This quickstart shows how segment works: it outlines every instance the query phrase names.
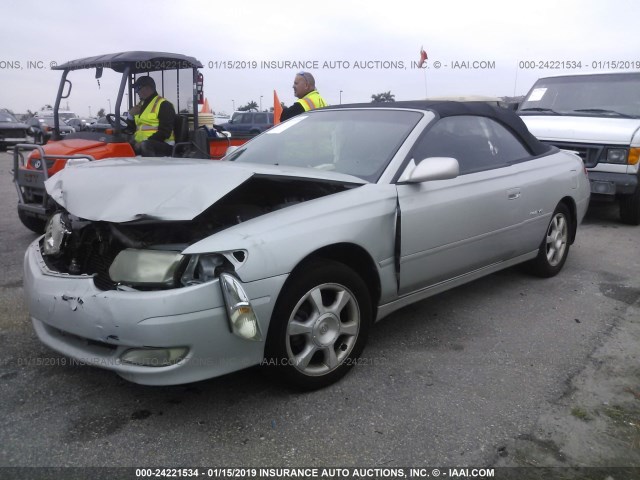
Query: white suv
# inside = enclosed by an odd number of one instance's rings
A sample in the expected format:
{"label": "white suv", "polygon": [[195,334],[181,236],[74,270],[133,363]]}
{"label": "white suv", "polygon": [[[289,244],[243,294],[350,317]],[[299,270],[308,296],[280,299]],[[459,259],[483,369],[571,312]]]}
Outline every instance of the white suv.
{"label": "white suv", "polygon": [[640,143],[640,72],[624,72],[557,76],[539,79],[532,87],[518,111],[530,131],[542,141],[579,154],[588,170],[591,186],[592,198],[603,197],[615,200],[619,203],[621,222],[634,225],[640,224],[640,192],[639,177]]}

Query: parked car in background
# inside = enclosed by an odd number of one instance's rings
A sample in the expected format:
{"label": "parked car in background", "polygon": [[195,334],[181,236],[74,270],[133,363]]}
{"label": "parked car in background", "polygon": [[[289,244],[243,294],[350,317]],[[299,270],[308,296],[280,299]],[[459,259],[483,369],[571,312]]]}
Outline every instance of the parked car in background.
{"label": "parked car in background", "polygon": [[[70,119],[79,118],[79,117],[76,113],[69,110],[59,110],[59,117],[61,122],[65,122]],[[41,110],[35,112],[34,116],[39,117],[54,117],[54,111],[51,109],[47,109]]]}
{"label": "parked car in background", "polygon": [[464,95],[460,96],[450,96],[430,97],[426,99],[429,101],[447,101],[470,102],[483,102],[491,105],[514,110],[516,109],[509,102],[505,102],[502,98],[498,97],[479,95]]}
{"label": "parked car in background", "polygon": [[0,151],[5,151],[8,147],[13,146],[19,143],[28,143],[27,129],[30,127],[26,124],[18,121],[12,113],[4,109],[0,109]]}
{"label": "parked car in background", "polygon": [[604,199],[618,202],[621,222],[632,225],[640,225],[640,72],[617,72],[615,73],[567,75],[541,78],[534,84],[518,111],[531,132],[544,142],[579,154],[588,170],[592,193],[595,199]]}
{"label": "parked car in background", "polygon": [[93,132],[98,132],[105,133],[107,130],[112,131],[113,127],[105,117],[99,117],[96,121],[88,125],[87,130]]}
{"label": "parked car in background", "polygon": [[533,273],[546,278],[561,271],[589,202],[589,184],[580,157],[537,141],[514,112],[482,103],[430,102],[396,102],[392,104],[341,105],[303,113],[279,125],[233,151],[224,161],[123,158],[69,165],[44,183],[58,210],[48,221],[45,235],[28,246],[25,260],[24,289],[33,326],[40,340],[53,349],[91,365],[109,369],[134,382],[159,385],[193,382],[263,363],[277,373],[276,377],[306,390],[325,386],[340,379],[360,358],[371,325],[399,308],[523,261]]}
{"label": "parked car in background", "polygon": [[76,132],[87,131],[91,122],[95,121],[95,119],[83,118],[77,117],[79,118],[70,118],[65,121],[66,125],[70,126],[74,128]]}
{"label": "parked car in background", "polygon": [[[54,126],[54,117],[38,116],[34,116],[27,120],[27,124],[32,130],[32,135],[35,143],[41,145],[46,144],[51,137]],[[61,136],[63,137],[71,133],[76,132],[74,128],[63,123],[61,123],[59,127]]]}
{"label": "parked car in background", "polygon": [[263,132],[270,128],[274,125],[274,114],[267,112],[234,112],[230,121],[221,125],[224,130],[231,132],[233,136],[242,135],[255,135]]}

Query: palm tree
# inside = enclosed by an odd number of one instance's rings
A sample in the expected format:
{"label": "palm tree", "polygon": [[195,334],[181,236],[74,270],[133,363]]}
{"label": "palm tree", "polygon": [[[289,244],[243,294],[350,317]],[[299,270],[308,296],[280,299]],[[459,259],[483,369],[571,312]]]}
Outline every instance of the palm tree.
{"label": "palm tree", "polygon": [[372,103],[394,102],[395,102],[395,95],[391,94],[391,91],[381,93],[372,95],[371,97],[372,99]]}
{"label": "palm tree", "polygon": [[255,101],[251,101],[246,105],[238,108],[238,111],[248,111],[253,110],[257,111],[258,109],[258,105]]}

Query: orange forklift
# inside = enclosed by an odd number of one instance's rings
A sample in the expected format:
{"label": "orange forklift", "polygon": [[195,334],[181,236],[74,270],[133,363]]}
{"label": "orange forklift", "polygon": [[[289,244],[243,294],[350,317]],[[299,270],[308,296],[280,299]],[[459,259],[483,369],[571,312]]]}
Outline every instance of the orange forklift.
{"label": "orange forklift", "polygon": [[[56,206],[45,190],[44,182],[71,162],[84,162],[116,157],[135,157],[131,143],[134,132],[123,116],[136,103],[133,86],[139,76],[149,75],[154,78],[159,95],[171,101],[176,109],[175,140],[172,156],[177,158],[196,158],[221,159],[229,146],[238,146],[247,141],[249,137],[231,137],[218,126],[199,124],[197,104],[203,103],[203,75],[197,70],[204,66],[196,59],[185,55],[161,52],[132,51],[77,59],[52,68],[63,71],[54,106],[54,126],[51,138],[46,145],[19,144],[14,148],[13,167],[14,182],[18,193],[18,215],[24,226],[37,233],[42,233],[48,218]],[[60,121],[59,113],[61,101],[70,97],[72,84],[68,77],[71,72],[92,70],[99,88],[105,69],[120,74],[118,91],[114,112],[105,117],[112,128],[102,131],[84,131],[68,134],[63,138],[60,134]]]}

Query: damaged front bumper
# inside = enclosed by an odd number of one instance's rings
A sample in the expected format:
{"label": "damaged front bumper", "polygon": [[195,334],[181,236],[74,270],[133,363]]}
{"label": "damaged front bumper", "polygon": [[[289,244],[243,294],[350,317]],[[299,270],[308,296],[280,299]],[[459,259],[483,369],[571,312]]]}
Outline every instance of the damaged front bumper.
{"label": "damaged front bumper", "polygon": [[[193,382],[225,374],[261,363],[264,353],[264,342],[246,340],[233,333],[219,279],[198,285],[159,291],[140,291],[100,290],[95,286],[92,275],[76,276],[51,272],[42,258],[38,239],[29,246],[25,255],[24,268],[24,289],[33,326],[40,340],[49,347],[82,363],[112,370],[129,381],[150,385],[169,385]],[[262,280],[241,284],[256,314],[262,332],[267,332],[274,302],[287,276],[282,275]],[[146,363],[152,364],[149,359],[158,361],[153,367],[135,364],[144,352],[148,352]]]}

